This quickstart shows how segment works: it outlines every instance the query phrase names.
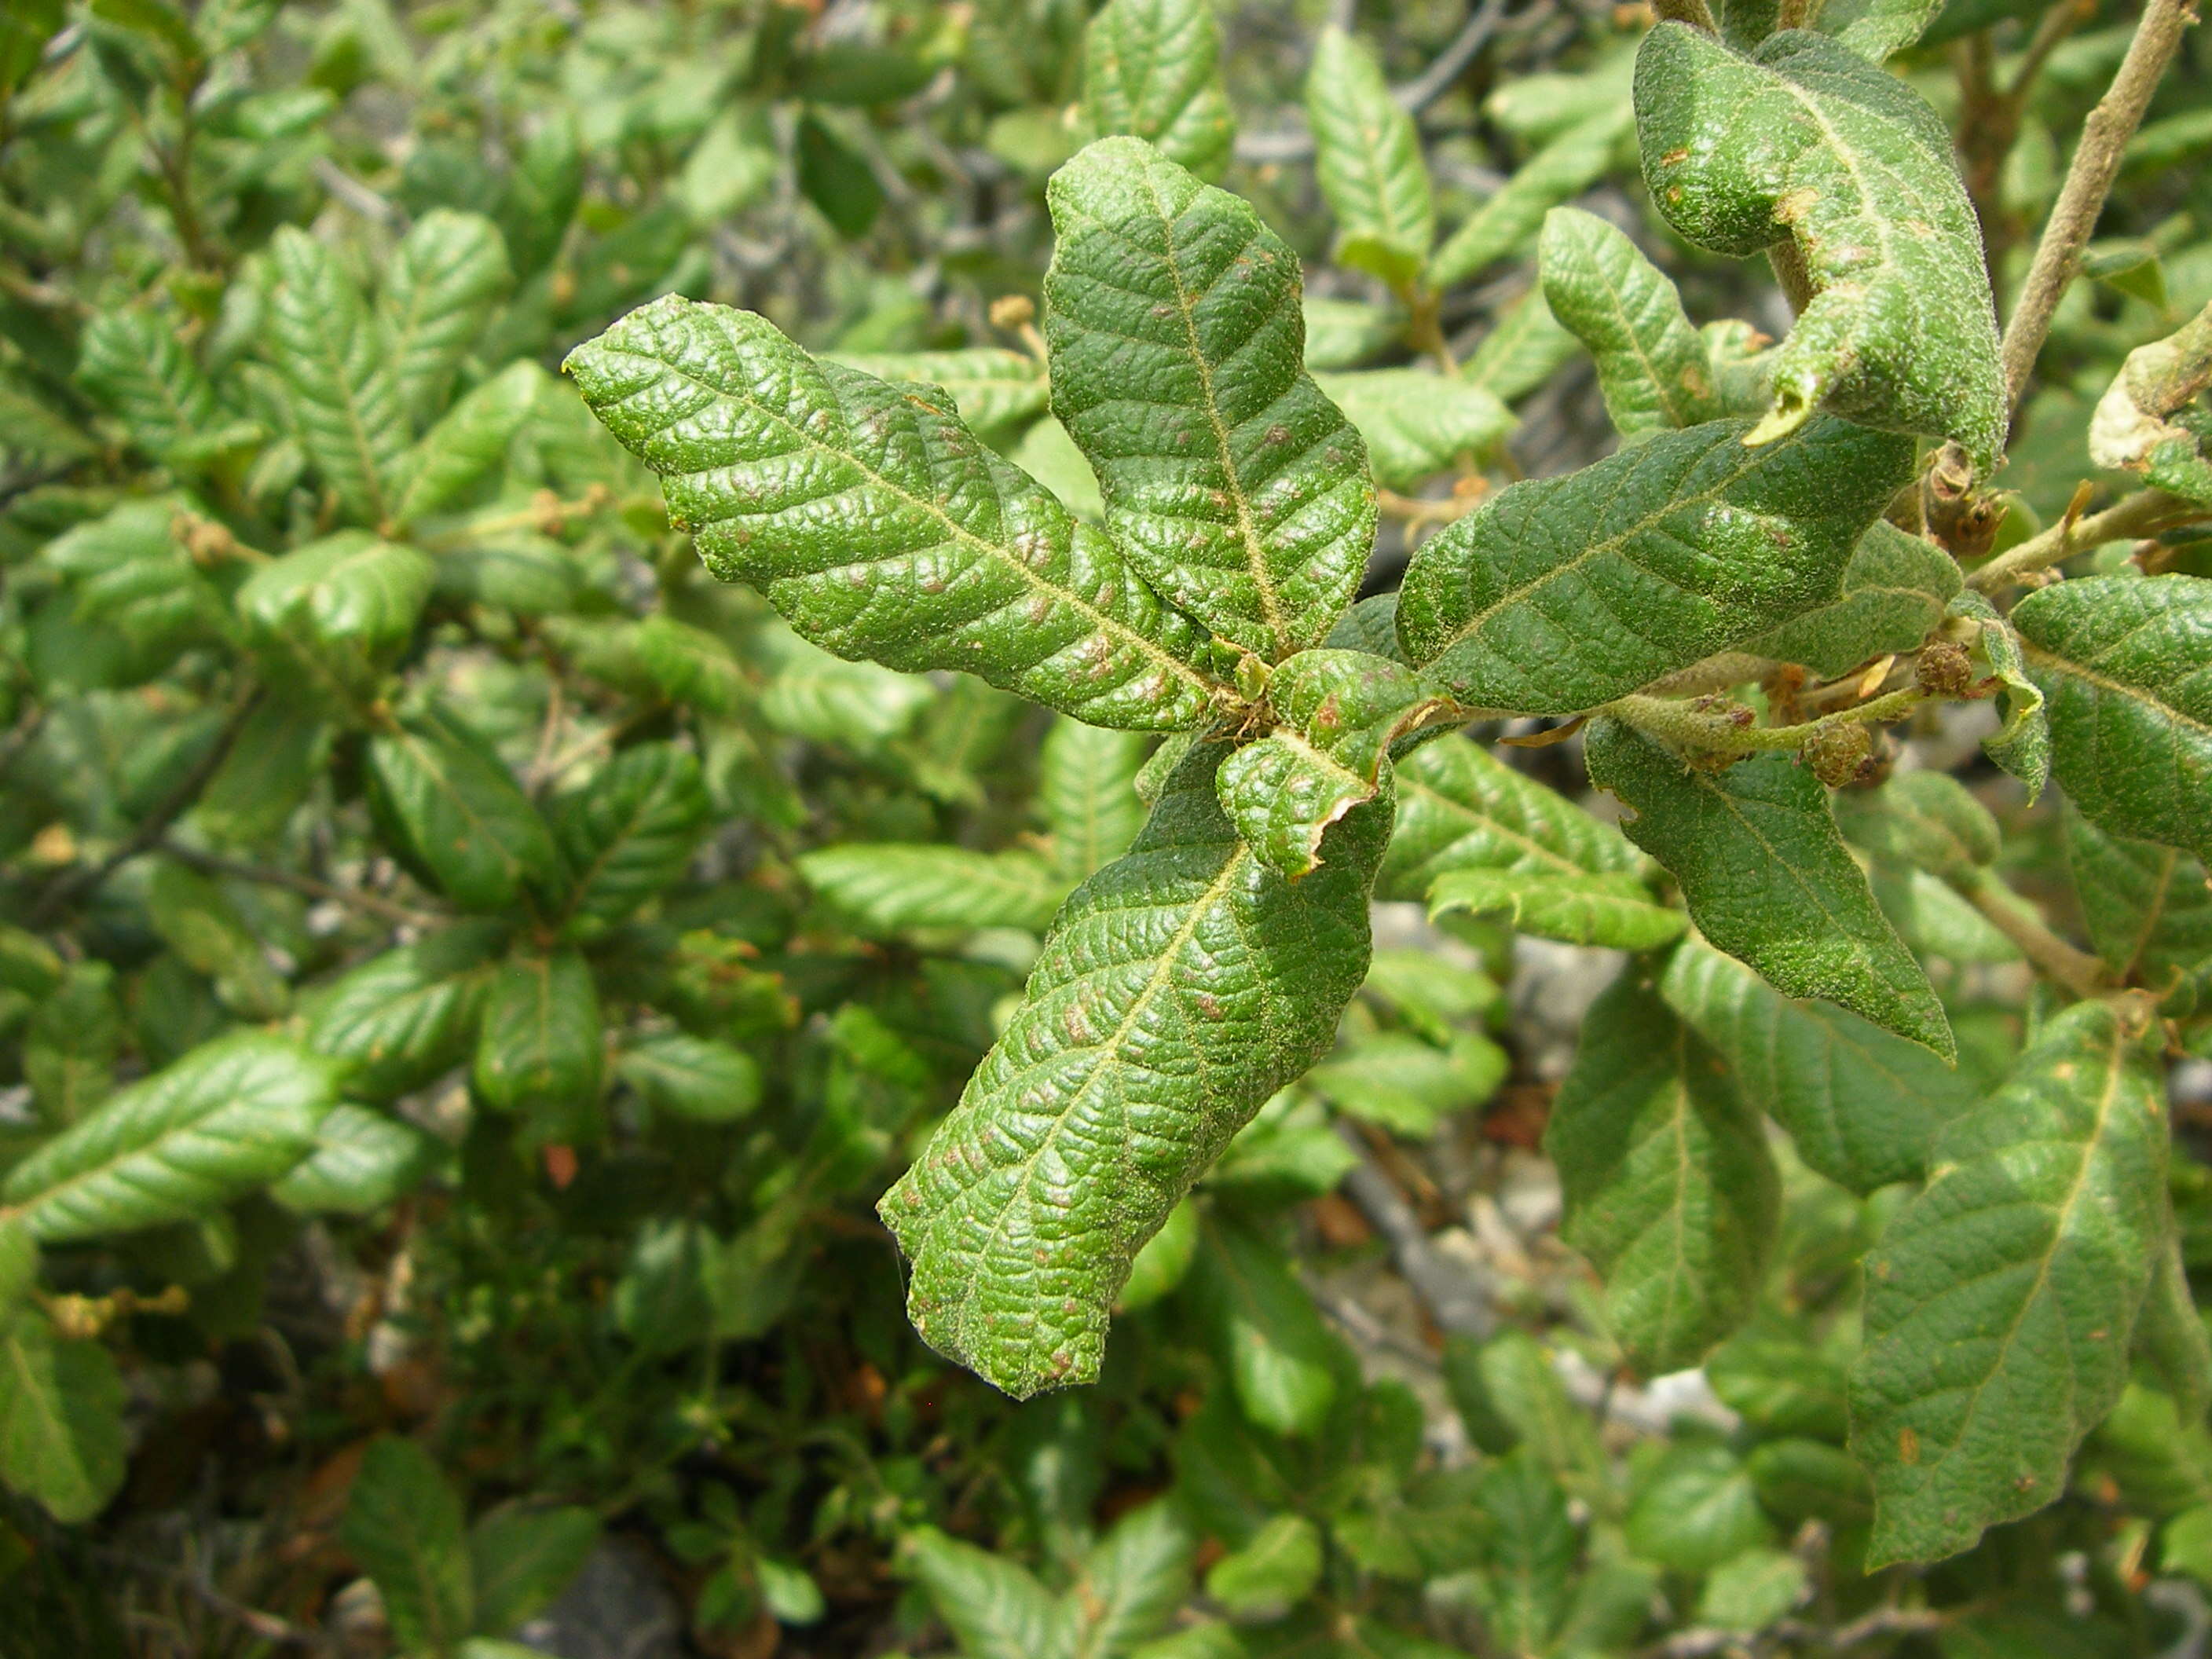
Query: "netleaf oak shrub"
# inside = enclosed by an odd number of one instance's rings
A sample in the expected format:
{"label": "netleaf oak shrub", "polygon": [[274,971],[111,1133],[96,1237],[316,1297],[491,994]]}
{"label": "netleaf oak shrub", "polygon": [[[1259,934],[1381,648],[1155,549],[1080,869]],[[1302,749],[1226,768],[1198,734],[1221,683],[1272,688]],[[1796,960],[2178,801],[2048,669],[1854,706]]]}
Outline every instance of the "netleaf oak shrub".
{"label": "netleaf oak shrub", "polygon": [[1659,0],[1650,9],[1332,7],[1328,24],[1188,0],[522,7],[33,0],[0,20],[0,1591],[26,1598],[29,1652],[220,1652],[382,1641],[433,1659],[498,1659],[617,1529],[657,1554],[706,1653],[960,1651],[967,1659],[1407,1659],[1822,1652],[2150,1655],[2181,1638],[2212,1585],[2212,1346],[2191,1283],[2212,1267],[2212,135],[2187,5]]}

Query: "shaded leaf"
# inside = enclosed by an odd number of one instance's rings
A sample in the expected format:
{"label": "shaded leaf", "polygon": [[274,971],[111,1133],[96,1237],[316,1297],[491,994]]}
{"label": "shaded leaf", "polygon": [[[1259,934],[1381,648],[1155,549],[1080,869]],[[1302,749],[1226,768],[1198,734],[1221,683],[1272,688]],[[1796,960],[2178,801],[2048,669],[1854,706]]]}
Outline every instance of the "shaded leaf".
{"label": "shaded leaf", "polygon": [[570,872],[568,933],[586,938],[624,919],[680,878],[708,830],[712,810],[696,757],[668,744],[652,743],[626,748],[582,786],[556,804],[551,814],[552,834]]}
{"label": "shaded leaf", "polygon": [[1093,131],[1100,135],[1127,135],[1151,142],[1168,158],[1206,179],[1217,179],[1227,164],[1234,130],[1219,69],[1220,37],[1211,0],[1109,0],[1091,19],[1085,36],[1083,111]]}
{"label": "shaded leaf", "polygon": [[1385,368],[1318,376],[1321,390],[1343,410],[1363,438],[1376,479],[1389,487],[1404,489],[1490,451],[1513,431],[1516,420],[1495,392],[1466,380],[1415,368]]}
{"label": "shaded leaf", "polygon": [[859,928],[888,938],[915,928],[969,929],[1012,926],[1039,932],[1048,923],[1066,892],[1067,883],[1042,860],[1024,852],[982,853],[959,847],[931,844],[851,843],[811,850],[796,861],[809,883]]}
{"label": "shaded leaf", "polygon": [[1917,650],[1944,617],[1947,606],[1959,595],[1962,579],[1956,561],[1933,543],[1878,520],[1861,537],[1844,568],[1840,593],[1835,600],[1741,643],[1741,649],[1757,656],[1804,665],[1823,678],[1838,678],[1875,657]]}
{"label": "shaded leaf", "polygon": [[125,1385],[112,1358],[96,1341],[58,1338],[44,1314],[32,1308],[0,1309],[0,1482],[40,1504],[58,1521],[69,1525],[92,1521],[119,1490],[125,1473]]}
{"label": "shaded leaf", "polygon": [[471,1630],[477,1605],[461,1500],[424,1449],[412,1441],[386,1434],[369,1443],[337,1529],[338,1540],[378,1586],[392,1633],[410,1653],[443,1654],[453,1650]]}
{"label": "shaded leaf", "polygon": [[550,892],[560,884],[560,856],[546,823],[489,744],[447,707],[435,702],[372,739],[367,770],[371,801],[390,843],[420,876],[463,908],[487,911],[508,910],[530,893]]}
{"label": "shaded leaf", "polygon": [[319,991],[308,1011],[306,1042],[315,1052],[348,1063],[344,1082],[349,1093],[382,1102],[424,1085],[465,1058],[472,1046],[486,976],[484,970],[506,938],[506,924],[488,921],[461,923],[374,957]]}
{"label": "shaded leaf", "polygon": [[599,1105],[604,1058],[600,1005],[589,966],[580,954],[570,950],[549,956],[514,955],[501,966],[487,989],[472,1073],[473,1091],[484,1105],[524,1117],[526,1139],[534,1144],[596,1140],[600,1128]]}
{"label": "shaded leaf", "polygon": [[351,515],[374,528],[390,517],[393,489],[410,436],[408,415],[383,335],[356,283],[331,249],[296,227],[284,226],[270,240],[270,254],[276,280],[269,301],[266,353],[291,392],[300,443],[312,465]]}
{"label": "shaded leaf", "polygon": [[512,283],[504,241],[496,225],[482,216],[439,207],[418,218],[396,246],[383,276],[379,307],[394,388],[408,418],[420,428],[444,410],[454,374],[482,336],[494,308]]}

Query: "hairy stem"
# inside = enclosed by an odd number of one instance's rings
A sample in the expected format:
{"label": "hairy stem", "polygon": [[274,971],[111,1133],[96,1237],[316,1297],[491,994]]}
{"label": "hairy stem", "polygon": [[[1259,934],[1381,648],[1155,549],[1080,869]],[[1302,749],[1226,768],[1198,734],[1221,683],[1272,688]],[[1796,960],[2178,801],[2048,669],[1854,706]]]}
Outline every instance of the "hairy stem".
{"label": "hairy stem", "polygon": [[1711,34],[1718,34],[1718,26],[1705,0],[1654,0],[1654,10],[1659,20],[1685,22]]}
{"label": "hairy stem", "polygon": [[1914,685],[1806,723],[1781,726],[1738,726],[1726,715],[1700,710],[1689,704],[1635,693],[1606,705],[1602,711],[1642,730],[1700,752],[1739,757],[1759,752],[1797,750],[1825,729],[1842,725],[1884,723],[1901,719],[1930,698],[1929,693]]}
{"label": "hairy stem", "polygon": [[2088,117],[2003,337],[2002,355],[2008,398],[2015,407],[2049,331],[2055,309],[2078,270],[2081,251],[2094,228],[2128,142],[2139,125],[2156,87],[2178,50],[2183,32],[2195,19],[2191,0],[2148,0],[2136,34],[2110,88]]}
{"label": "hairy stem", "polygon": [[2203,504],[2161,490],[2147,489],[2125,498],[2104,512],[2076,520],[2064,520],[1988,562],[1967,576],[1967,585],[1983,593],[1994,592],[2104,542],[2139,536],[2212,515]]}

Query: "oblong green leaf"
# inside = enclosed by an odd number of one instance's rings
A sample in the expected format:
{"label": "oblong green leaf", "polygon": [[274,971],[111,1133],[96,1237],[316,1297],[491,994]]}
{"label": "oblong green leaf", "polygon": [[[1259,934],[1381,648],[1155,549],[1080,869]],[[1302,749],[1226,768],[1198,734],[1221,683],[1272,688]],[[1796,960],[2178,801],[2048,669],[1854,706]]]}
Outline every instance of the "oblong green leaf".
{"label": "oblong green leaf", "polygon": [[2069,800],[2063,813],[2066,860],[2092,943],[2118,979],[2141,983],[2160,997],[2163,1012],[2186,1019],[2212,997],[2212,892],[2198,862],[2173,848],[2113,835],[2090,822]]}
{"label": "oblong green leaf", "polygon": [[235,603],[264,652],[297,672],[320,696],[343,707],[363,702],[376,692],[382,676],[409,643],[436,580],[436,568],[426,554],[360,531],[347,531],[309,544],[258,568],[236,594]]}
{"label": "oblong green leaf", "polygon": [[1874,1473],[1878,1504],[1868,1565],[1937,1559],[1971,1547],[1988,1527],[2032,1513],[2060,1496],[2069,1460],[2083,1436],[2116,1401],[2126,1380],[2129,1341],[2161,1240],[2167,1136],[2162,1088],[2148,1053],[2109,1005],[2079,1003],[2051,1021],[1996,1094],[1939,1137],[1929,1186],[1891,1221],[1865,1267],[1865,1345],[1851,1376],[1852,1450]]}
{"label": "oblong green leaf", "polygon": [[1518,931],[1576,945],[1636,951],[1653,950],[1681,934],[1688,917],[1657,902],[1638,878],[1625,874],[1547,874],[1507,869],[1473,867],[1445,871],[1431,882],[1427,894],[1431,919],[1455,910],[1497,916]]}
{"label": "oblong green leaf", "polygon": [[1082,109],[1092,131],[1098,135],[1126,135],[1150,141],[1164,156],[1209,180],[1218,178],[1228,162],[1234,128],[1219,70],[1220,37],[1212,0],[1110,0],[1092,17],[1085,36]]}
{"label": "oblong green leaf", "polygon": [[1016,1396],[1096,1377],[1109,1310],[1137,1249],[1259,1105],[1329,1047],[1338,1016],[1367,971],[1368,891],[1387,832],[1387,815],[1375,805],[1356,809],[1329,832],[1321,869],[1295,885],[1267,870],[1240,842],[1217,804],[1214,779],[1224,750],[1196,748],[1177,769],[1130,853],[1089,879],[1067,902],[1033,972],[1023,1006],[921,1157],[884,1198],[878,1209],[914,1265],[908,1310],[926,1340]]}
{"label": "oblong green leaf", "polygon": [[334,1102],[338,1067],[290,1040],[262,1031],[241,1031],[199,1046],[174,1064],[119,1091],[18,1164],[0,1185],[0,1203],[20,1214],[33,1236],[44,1243],[61,1242],[199,1217],[283,1174],[313,1150],[320,1121]]}
{"label": "oblong green leaf", "polygon": [[1929,1147],[1943,1125],[1972,1105],[1977,1091],[1970,1079],[1937,1061],[1928,1051],[1821,1001],[1787,999],[1741,963],[1692,940],[1673,952],[1659,984],[1669,1005],[1729,1062],[1744,1097],[1787,1130],[1801,1158],[1813,1170],[1859,1194],[1922,1175]]}
{"label": "oblong green leaf", "polygon": [[807,882],[860,927],[889,938],[913,929],[968,929],[1003,927],[1042,930],[1050,921],[1069,884],[1042,860],[1019,852],[992,854],[940,844],[851,843],[809,851],[796,860]]}
{"label": "oblong green leaf", "polygon": [[1395,101],[1370,49],[1334,23],[1317,36],[1305,86],[1306,110],[1316,143],[1316,177],[1338,226],[1335,256],[1340,263],[1370,272],[1397,286],[1409,283],[1419,274],[1434,238],[1435,216],[1430,178],[1412,117]]}
{"label": "oblong green leaf", "polygon": [[2029,595],[2014,607],[2010,620],[2025,647],[2029,670],[2048,702],[2052,772],[2084,817],[2114,833],[2189,850],[2201,860],[2212,860],[2212,582],[2184,574],[2148,578],[2091,577],[2057,583]]}
{"label": "oblong green leaf", "polygon": [[409,420],[382,334],[357,286],[328,247],[296,227],[284,226],[271,239],[269,251],[276,280],[270,301],[264,350],[291,392],[300,446],[320,477],[353,517],[374,528],[390,515],[392,492],[410,439]]}
{"label": "oblong green leaf", "polygon": [[726,1042],[675,1031],[629,1045],[617,1063],[617,1073],[657,1110],[689,1121],[717,1123],[732,1121],[749,1115],[758,1103],[763,1091],[760,1068],[748,1054]]}
{"label": "oblong green leaf", "polygon": [[1539,246],[1540,281],[1551,313],[1577,336],[1592,354],[1608,416],[1623,436],[1691,427],[1719,416],[1705,343],[1684,313],[1674,285],[1622,231],[1591,213],[1559,206],[1545,216]]}
{"label": "oblong green leaf", "polygon": [[386,841],[422,878],[464,908],[486,911],[507,910],[529,893],[547,893],[558,886],[561,859],[547,825],[489,744],[442,704],[434,704],[373,739],[367,769],[371,805],[386,830]]}
{"label": "oblong green leaf", "polygon": [[471,1077],[473,1091],[486,1106],[524,1117],[524,1139],[532,1145],[596,1139],[601,1127],[599,1101],[605,1058],[600,1004],[589,965],[579,951],[563,951],[549,955],[518,954],[501,964],[487,990]]}
{"label": "oblong green leaf", "polygon": [[43,1313],[29,1307],[0,1310],[0,1482],[38,1502],[64,1525],[94,1519],[121,1488],[125,1472],[125,1383],[112,1358],[97,1341],[60,1339]]}
{"label": "oblong green leaf", "polygon": [[1392,488],[1410,488],[1431,476],[1488,451],[1510,434],[1518,422],[1497,394],[1468,380],[1413,368],[1386,368],[1316,376],[1322,392],[1340,407],[1362,435],[1376,478]]}
{"label": "oblong green leaf", "polygon": [[1051,838],[1054,866],[1071,880],[1080,879],[1127,851],[1143,823],[1146,806],[1136,793],[1135,781],[1146,758],[1146,740],[1141,734],[1102,730],[1063,716],[1056,719],[1040,751],[1037,799]]}
{"label": "oblong green leaf", "polygon": [[1185,1289],[1190,1304],[1218,1350],[1244,1415],[1276,1435],[1312,1436],[1326,1424],[1349,1368],[1346,1347],[1326,1324],[1282,1250],[1243,1225],[1209,1212],[1200,1218],[1199,1248]]}
{"label": "oblong green leaf", "polygon": [[511,443],[530,419],[550,378],[537,362],[526,360],[514,363],[469,390],[429,428],[406,459],[403,469],[406,479],[394,511],[395,520],[404,526],[444,507],[502,462]]}
{"label": "oblong green leaf", "polygon": [[1923,971],[1877,907],[1865,877],[1843,845],[1821,784],[1787,755],[1765,754],[1717,773],[1693,769],[1656,741],[1614,720],[1595,721],[1586,738],[1586,755],[1592,781],[1617,795],[1636,816],[1624,825],[1630,837],[1675,875],[1697,926],[1715,946],[1748,963],[1788,996],[1826,998],[1950,1060],[1956,1050],[1948,1018]]}
{"label": "oblong green leaf", "polygon": [[1549,210],[1582,193],[1611,169],[1630,124],[1628,112],[1617,106],[1573,125],[1547,142],[1493,192],[1436,251],[1425,275],[1430,287],[1441,290],[1455,287],[1518,251],[1536,236]]}
{"label": "oblong green leaf", "polygon": [[1049,407],[1050,388],[1045,364],[1034,356],[1001,348],[969,348],[962,349],[892,354],[836,354],[826,358],[886,381],[909,381],[942,388],[952,397],[960,419],[980,432],[1036,417]]}
{"label": "oblong green leaf", "polygon": [[680,878],[708,831],[713,810],[696,757],[668,744],[652,743],[626,748],[585,784],[557,803],[551,814],[552,832],[569,871],[567,931],[573,937],[587,937],[620,921]]}
{"label": "oblong green leaf", "polygon": [[1949,131],[1914,90],[1846,46],[1805,29],[1780,32],[1745,56],[1680,21],[1661,21],[1639,49],[1633,102],[1652,202],[1689,241],[1741,258],[1794,238],[1814,292],[1773,361],[1772,405],[1753,442],[1788,431],[1822,406],[1872,426],[1957,440],[1988,472],[2002,447],[2008,419],[1978,222],[1957,167]]}
{"label": "oblong green leaf", "polygon": [[506,923],[484,921],[460,923],[371,958],[322,990],[307,1011],[307,1043],[315,1052],[347,1063],[345,1083],[348,1092],[372,1101],[386,1101],[431,1080],[466,1057],[473,1042],[486,975],[483,970],[506,938]]}
{"label": "oblong green leaf", "polygon": [[384,273],[379,307],[395,392],[408,418],[420,427],[443,411],[453,379],[466,356],[477,346],[495,307],[513,282],[503,239],[496,225],[481,215],[437,207],[417,220],[400,240]]}
{"label": "oblong green leaf", "polygon": [[413,1442],[387,1433],[369,1443],[337,1529],[338,1541],[377,1584],[394,1636],[407,1652],[448,1654],[470,1633],[475,1616],[476,1597],[461,1500],[425,1450]]}
{"label": "oblong green leaf", "polygon": [[1091,144],[1054,176],[1047,192],[1058,240],[1044,288],[1054,411],[1097,472],[1109,529],[1165,598],[1243,649],[1275,660],[1318,641],[1354,594],[1372,541],[1377,514],[1359,434],[1303,368],[1304,327],[1297,258],[1243,200],[1206,185],[1137,138],[1108,138]]}
{"label": "oblong green leaf", "polygon": [[1217,683],[1195,665],[1206,644],[1194,626],[1162,604],[1103,535],[1073,520],[1060,505],[968,433],[944,393],[891,384],[810,356],[756,315],[668,296],[640,309],[569,355],[566,366],[599,418],[661,477],[674,523],[696,528],[702,557],[720,577],[755,582],[802,634],[837,653],[908,670],[959,668],[1097,725],[1164,730],[1196,724],[1217,694]]}
{"label": "oblong green leaf", "polygon": [[100,313],[83,330],[77,379],[120,419],[134,447],[155,459],[166,459],[190,449],[217,426],[220,411],[214,386],[179,342],[178,327],[140,311]]}
{"label": "oblong green leaf", "polygon": [[1632,1366],[1647,1376],[1692,1365],[1746,1317],[1759,1292],[1780,1212],[1780,1184],[1759,1114],[1738,1095],[1724,1065],[1668,1006],[1646,974],[1632,965],[1591,1007],[1575,1061],[1553,1108],[1544,1142],[1559,1168],[1566,1206],[1561,1235],[1604,1273],[1607,1322]]}
{"label": "oblong green leaf", "polygon": [[1407,573],[1399,608],[1399,634],[1410,659],[1467,704],[1519,713],[1566,714],[1593,708],[1835,599],[1850,550],[1911,472],[1910,441],[1825,418],[1759,449],[1744,447],[1745,424],[1723,421],[1650,439],[1566,477],[1517,483],[1422,544]]}
{"label": "oblong green leaf", "polygon": [[436,1160],[442,1150],[439,1142],[411,1123],[363,1106],[342,1101],[322,1119],[313,1151],[270,1187],[270,1196],[287,1208],[303,1213],[367,1214],[388,1205],[411,1189]]}

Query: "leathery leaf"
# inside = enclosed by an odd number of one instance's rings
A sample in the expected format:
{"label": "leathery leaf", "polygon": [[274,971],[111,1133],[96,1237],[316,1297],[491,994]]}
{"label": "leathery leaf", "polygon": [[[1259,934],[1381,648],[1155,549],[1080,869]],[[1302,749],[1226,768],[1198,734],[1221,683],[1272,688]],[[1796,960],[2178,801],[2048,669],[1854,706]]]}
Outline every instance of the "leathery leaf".
{"label": "leathery leaf", "polygon": [[1942,1558],[1972,1546],[1987,1527],[2028,1515],[2059,1496],[2074,1449],[2118,1398],[2127,1379],[2130,1340],[2163,1237],[2167,1133],[2160,1078],[2148,1049],[2109,1004],[2085,1001],[2060,1013],[2016,1063],[2005,1086],[1938,1137],[1927,1188],[1890,1223],[1866,1265],[1865,1342],[1851,1376],[1851,1449],[1875,1477],[1876,1513],[1868,1566]]}
{"label": "leathery leaf", "polygon": [[1240,835],[1267,865],[1295,881],[1317,866],[1324,831],[1353,807],[1389,790],[1389,747],[1395,739],[1449,704],[1425,691],[1416,675],[1385,659],[1356,650],[1316,650],[1298,653],[1273,672],[1267,696],[1279,724],[1269,734],[1236,750],[1221,766],[1216,780],[1222,806]]}
{"label": "leathery leaf", "polygon": [[836,653],[909,671],[957,668],[1100,726],[1170,730],[1197,724],[1219,688],[1197,665],[1208,644],[1194,624],[1162,603],[1103,534],[1076,522],[1054,499],[974,438],[944,392],[815,360],[757,314],[668,295],[635,311],[570,355],[566,364],[597,416],[661,477],[673,523],[694,529],[704,562],[717,576],[757,585],[801,634]]}
{"label": "leathery leaf", "polygon": [[1852,549],[1911,471],[1910,441],[1825,417],[1758,449],[1744,446],[1747,422],[1714,422],[1650,439],[1565,477],[1518,483],[1422,544],[1407,571],[1399,607],[1399,635],[1410,659],[1466,704],[1527,714],[1565,714],[1593,708],[1834,599]]}
{"label": "leathery leaf", "polygon": [[1978,223],[1942,122],[1915,91],[1844,44],[1810,31],[1772,34],[1746,56],[1689,26],[1668,21],[1653,28],[1639,52],[1633,94],[1646,177],[1654,203],[1685,238],[1709,250],[1743,258],[1794,240],[1814,292],[1774,360],[1772,404],[1753,443],[1791,429],[1820,406],[1879,428],[1957,440],[1988,471],[2003,444],[2007,419],[1993,307]]}
{"label": "leathery leaf", "polygon": [[1319,641],[1354,594],[1373,539],[1377,510],[1360,434],[1305,370],[1297,258],[1243,200],[1201,182],[1140,139],[1114,137],[1091,145],[1054,176],[1047,192],[1058,240],[1044,289],[1054,410],[1097,472],[1109,531],[1167,599],[1244,650],[1276,660]]}
{"label": "leathery leaf", "polygon": [[1338,1016],[1364,976],[1369,956],[1368,894],[1389,829],[1389,807],[1378,800],[1353,809],[1326,835],[1321,869],[1295,884],[1268,869],[1240,840],[1218,805],[1214,776],[1227,750],[1212,744],[1194,748],[1170,778],[1133,850],[1090,878],[1067,902],[1033,972],[1024,1003],[921,1157],[882,1200],[879,1211],[914,1265],[908,1305],[918,1331],[936,1348],[1017,1397],[1097,1376],[1111,1308],[1135,1254],[1206,1167],[1273,1091],[1301,1073],[1331,1045]]}

